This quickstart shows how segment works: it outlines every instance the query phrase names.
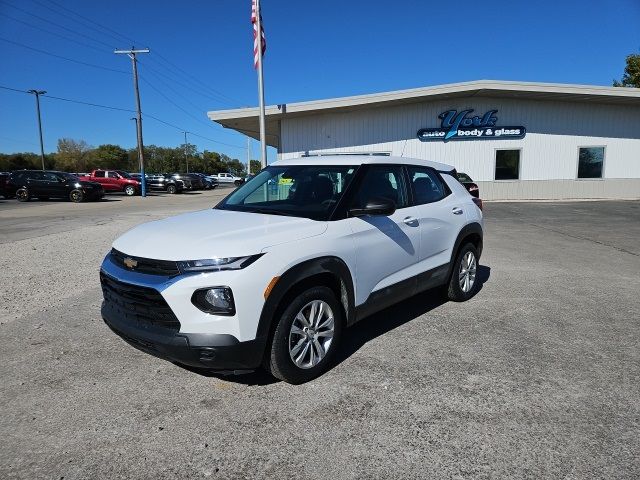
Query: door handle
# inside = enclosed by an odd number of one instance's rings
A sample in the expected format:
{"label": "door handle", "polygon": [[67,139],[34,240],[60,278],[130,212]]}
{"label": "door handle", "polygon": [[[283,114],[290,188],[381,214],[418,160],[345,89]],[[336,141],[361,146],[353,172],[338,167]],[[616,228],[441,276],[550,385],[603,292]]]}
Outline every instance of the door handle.
{"label": "door handle", "polygon": [[403,219],[403,221],[404,223],[409,226],[415,227],[419,225],[419,223],[418,219],[410,216],[408,216]]}
{"label": "door handle", "polygon": [[453,214],[456,215],[460,215],[464,212],[463,211],[462,209],[458,207],[454,207],[452,211]]}

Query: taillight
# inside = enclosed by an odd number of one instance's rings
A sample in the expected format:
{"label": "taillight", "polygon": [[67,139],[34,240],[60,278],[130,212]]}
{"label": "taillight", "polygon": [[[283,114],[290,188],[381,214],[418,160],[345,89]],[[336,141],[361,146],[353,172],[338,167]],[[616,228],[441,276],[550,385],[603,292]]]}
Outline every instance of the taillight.
{"label": "taillight", "polygon": [[473,197],[472,200],[481,211],[483,210],[483,203],[481,199]]}

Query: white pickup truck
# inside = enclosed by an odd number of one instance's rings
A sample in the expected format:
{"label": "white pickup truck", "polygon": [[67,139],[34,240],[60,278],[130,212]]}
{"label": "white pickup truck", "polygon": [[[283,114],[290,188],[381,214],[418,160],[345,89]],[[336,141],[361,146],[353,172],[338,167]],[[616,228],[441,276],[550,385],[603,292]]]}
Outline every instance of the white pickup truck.
{"label": "white pickup truck", "polygon": [[234,176],[233,174],[229,173],[219,173],[211,176],[216,179],[217,179],[219,183],[232,183],[236,185],[240,185],[243,183],[243,179],[240,177]]}

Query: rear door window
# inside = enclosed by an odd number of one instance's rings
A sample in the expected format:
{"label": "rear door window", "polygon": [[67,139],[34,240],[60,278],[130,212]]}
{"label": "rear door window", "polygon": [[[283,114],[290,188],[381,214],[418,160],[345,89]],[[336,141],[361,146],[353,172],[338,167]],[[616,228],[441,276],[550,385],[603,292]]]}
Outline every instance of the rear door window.
{"label": "rear door window", "polygon": [[417,205],[431,203],[439,201],[449,195],[450,191],[434,170],[424,167],[408,166],[409,177],[412,186],[414,202]]}

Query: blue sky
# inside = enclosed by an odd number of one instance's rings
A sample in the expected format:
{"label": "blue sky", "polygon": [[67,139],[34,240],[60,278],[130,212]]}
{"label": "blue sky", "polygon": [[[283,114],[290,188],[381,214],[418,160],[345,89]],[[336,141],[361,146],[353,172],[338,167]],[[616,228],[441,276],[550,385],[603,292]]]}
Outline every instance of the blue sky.
{"label": "blue sky", "polygon": [[[566,0],[527,2],[514,0],[431,2],[417,0],[325,1],[261,0],[268,46],[265,62],[266,102],[270,104],[325,98],[480,79],[516,80],[605,85],[622,75],[625,55],[640,51],[640,0],[613,0],[597,2]],[[142,110],[180,128],[176,129],[148,118],[144,122],[145,144],[175,146],[183,142],[182,128],[215,141],[192,136],[189,140],[201,149],[216,150],[242,160],[246,155],[246,138],[208,121],[205,111],[257,105],[256,73],[253,68],[250,0],[136,1],[112,0],[108,2],[73,0],[0,0],[0,85],[21,89],[42,88],[52,95],[133,110],[134,106],[130,60],[111,51],[117,47],[150,47],[151,53],[140,58]],[[44,98],[42,102],[45,151],[55,151],[57,138],[85,139],[90,145],[113,143],[128,147],[135,146],[135,132],[130,113],[85,106]],[[29,95],[0,90],[0,152],[38,151],[34,98]],[[80,61],[126,72],[118,73],[73,63],[18,46],[6,40]],[[108,32],[74,14],[108,26]],[[258,155],[258,144],[253,142],[253,159]]]}

